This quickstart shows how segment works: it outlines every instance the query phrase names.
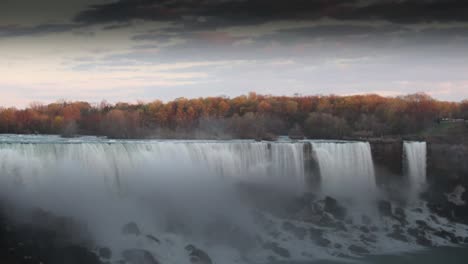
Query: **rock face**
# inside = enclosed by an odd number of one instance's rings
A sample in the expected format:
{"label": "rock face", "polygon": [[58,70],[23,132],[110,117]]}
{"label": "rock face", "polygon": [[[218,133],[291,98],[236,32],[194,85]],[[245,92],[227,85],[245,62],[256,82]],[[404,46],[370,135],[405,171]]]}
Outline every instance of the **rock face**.
{"label": "rock face", "polygon": [[432,211],[453,221],[468,223],[468,189],[468,145],[441,144],[433,143],[428,145],[428,162],[427,175],[429,186],[429,190],[424,194],[424,198],[428,201],[428,205]]}
{"label": "rock face", "polygon": [[377,174],[388,173],[395,175],[402,175],[403,171],[402,159],[403,153],[403,141],[400,139],[388,140],[384,140],[377,139],[373,140],[370,140],[371,149],[373,160],[377,170]]}
{"label": "rock face", "polygon": [[432,144],[428,144],[428,180],[431,182],[436,182],[444,186],[449,183],[451,189],[455,183],[462,183],[465,187],[468,183],[468,145],[439,144],[434,143]]}

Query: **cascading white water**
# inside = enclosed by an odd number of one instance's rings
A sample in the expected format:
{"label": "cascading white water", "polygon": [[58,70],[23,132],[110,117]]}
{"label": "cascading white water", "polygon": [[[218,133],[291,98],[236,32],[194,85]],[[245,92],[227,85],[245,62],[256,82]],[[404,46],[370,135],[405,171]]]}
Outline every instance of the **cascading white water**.
{"label": "cascading white water", "polygon": [[[293,183],[298,190],[302,189],[304,185],[303,143],[275,143],[236,141],[232,142],[160,141],[162,142],[89,143],[67,144],[58,143],[36,144],[22,144],[9,143],[0,145],[0,163],[4,181],[6,176],[14,176],[16,181],[20,181],[27,185],[45,181],[65,164],[74,172],[79,171],[85,175],[96,174],[120,188],[124,189],[131,186],[135,182],[134,175],[147,175],[155,178],[162,177],[181,177],[187,180],[191,177],[204,177],[199,179],[215,178],[233,181],[255,181]],[[102,179],[94,179],[96,183]]]}
{"label": "cascading white water", "polygon": [[319,166],[321,178],[321,188],[324,194],[340,198],[359,198],[366,199],[373,196],[377,191],[374,168],[370,146],[368,142],[312,142],[313,149],[317,158]]}
{"label": "cascading white water", "polygon": [[[372,218],[373,212],[367,207],[377,191],[373,162],[369,143],[359,142],[305,141],[296,142],[212,141],[137,141],[110,140],[91,137],[87,138],[65,139],[49,136],[11,136],[0,136],[0,202],[7,201],[20,211],[19,217],[31,217],[31,209],[41,208],[57,216],[69,217],[85,224],[96,247],[110,247],[113,257],[111,263],[119,263],[127,249],[146,250],[160,263],[173,264],[193,264],[185,246],[192,244],[206,251],[214,263],[238,264],[253,263],[272,263],[272,257],[284,263],[308,263],[315,258],[333,258],[337,256],[353,254],[348,248],[355,244],[374,253],[407,249],[413,244],[391,239],[387,232],[400,222],[392,218]],[[304,150],[309,154],[310,144],[319,167],[322,193],[339,199],[339,203],[347,208],[346,217],[351,217],[353,222],[342,221],[345,230],[328,227],[319,209],[323,204],[321,197],[312,198],[308,195],[293,197],[305,190],[305,162],[313,162],[304,156]],[[425,178],[419,168],[425,167],[425,144],[406,142],[405,149],[409,173],[419,182]],[[365,224],[363,215],[369,216],[380,229],[372,233],[373,244],[362,237],[369,235],[358,223]],[[133,221],[141,231],[140,235],[124,234],[121,227]],[[427,219],[426,214],[406,209],[407,221]],[[436,230],[454,230],[453,226],[427,221]],[[459,228],[461,236],[468,236],[465,226]],[[314,233],[320,233],[322,239],[315,242]],[[323,241],[330,241],[330,246],[324,246]]]}
{"label": "cascading white water", "polygon": [[409,180],[411,189],[411,193],[417,195],[422,189],[426,183],[426,178],[427,146],[426,142],[404,142],[404,154],[406,161],[406,173]]}
{"label": "cascading white water", "polygon": [[[41,208],[60,216],[69,216],[86,224],[98,244],[109,246],[112,250],[123,252],[126,248],[145,247],[142,241],[122,236],[121,232],[122,226],[133,221],[147,234],[164,234],[168,232],[178,232],[182,250],[188,241],[203,240],[207,230],[219,228],[210,232],[220,233],[238,227],[237,233],[252,234],[256,228],[249,207],[245,204],[236,187],[238,183],[250,183],[275,186],[293,194],[304,191],[304,143],[278,142],[274,143],[247,141],[154,141],[68,140],[44,138],[40,141],[14,137],[6,142],[0,142],[0,197],[15,201],[15,206],[26,210]],[[167,263],[187,263],[186,259],[177,259],[178,254],[168,250],[167,256],[158,256]]]}

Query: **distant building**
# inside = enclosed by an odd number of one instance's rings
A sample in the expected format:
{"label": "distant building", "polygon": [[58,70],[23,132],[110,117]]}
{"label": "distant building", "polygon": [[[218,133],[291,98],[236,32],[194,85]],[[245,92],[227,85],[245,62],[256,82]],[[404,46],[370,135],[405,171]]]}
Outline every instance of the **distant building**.
{"label": "distant building", "polygon": [[438,121],[438,123],[468,123],[468,120],[462,119],[445,118],[440,118],[436,121]]}

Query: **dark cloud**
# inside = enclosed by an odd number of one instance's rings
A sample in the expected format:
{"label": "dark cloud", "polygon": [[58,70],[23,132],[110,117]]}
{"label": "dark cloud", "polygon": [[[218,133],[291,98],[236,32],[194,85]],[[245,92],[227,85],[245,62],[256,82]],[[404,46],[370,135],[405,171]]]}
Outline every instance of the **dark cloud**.
{"label": "dark cloud", "polygon": [[47,34],[54,33],[59,33],[71,31],[71,30],[83,27],[83,24],[73,24],[45,24],[34,26],[20,26],[14,25],[0,26],[0,37],[9,37],[30,36],[34,36]]}
{"label": "dark cloud", "polygon": [[[397,23],[438,22],[468,21],[468,1],[442,0],[387,0],[361,1],[353,0],[349,1],[335,0],[207,0],[200,1],[185,0],[121,0],[110,4],[95,5],[80,13],[74,20],[87,23],[120,22],[135,19],[184,22],[187,17],[207,17],[207,21],[214,19],[218,25],[228,24],[233,25],[254,24],[283,19],[291,19],[314,20],[326,17],[345,20],[360,20],[364,21],[379,20],[386,20]],[[191,25],[202,26],[214,26],[214,23],[204,23],[193,20]]]}
{"label": "dark cloud", "polygon": [[82,12],[75,18],[76,21],[90,23],[117,22],[126,21],[134,19],[165,21],[183,20],[188,17],[212,17],[217,18],[220,23],[222,19],[228,21],[232,24],[253,24],[272,20],[283,19],[315,19],[326,16],[333,16],[333,14],[348,5],[354,1],[334,0],[290,0],[286,1],[270,0],[227,0],[223,1],[215,0],[194,1],[190,0],[121,0],[113,3],[93,6],[89,9]]}

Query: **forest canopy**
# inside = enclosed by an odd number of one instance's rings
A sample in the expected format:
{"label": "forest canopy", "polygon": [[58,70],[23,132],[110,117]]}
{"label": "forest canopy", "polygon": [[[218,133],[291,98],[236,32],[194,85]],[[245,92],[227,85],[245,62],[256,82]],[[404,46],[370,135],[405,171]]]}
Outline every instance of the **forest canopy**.
{"label": "forest canopy", "polygon": [[438,101],[423,93],[394,97],[385,97],[373,94],[365,95],[341,96],[332,95],[324,96],[278,96],[260,95],[253,93],[232,98],[222,97],[211,97],[191,99],[181,98],[167,102],[160,101],[110,104],[104,101],[98,104],[91,104],[87,102],[75,102],[61,101],[49,104],[34,103],[25,109],[7,108],[0,108],[0,133],[43,134],[60,134],[64,136],[85,135],[100,135],[115,138],[241,138],[272,139],[279,135],[289,135],[293,137],[327,138],[396,136],[417,134],[444,120],[468,119],[468,100],[457,102]]}

